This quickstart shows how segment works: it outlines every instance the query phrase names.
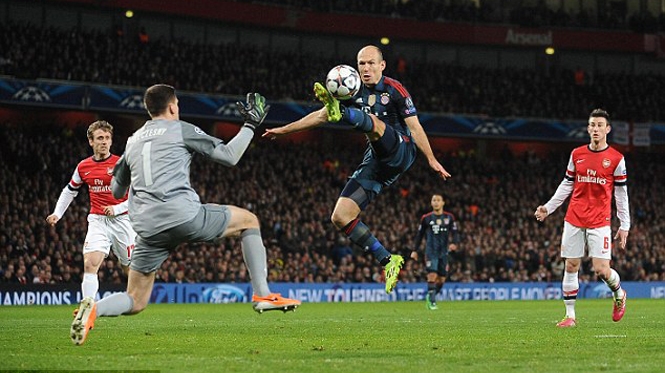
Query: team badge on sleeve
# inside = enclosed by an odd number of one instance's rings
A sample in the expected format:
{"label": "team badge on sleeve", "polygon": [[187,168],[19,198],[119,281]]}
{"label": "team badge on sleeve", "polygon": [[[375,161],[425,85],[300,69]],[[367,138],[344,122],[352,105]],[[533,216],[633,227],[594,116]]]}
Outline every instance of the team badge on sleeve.
{"label": "team badge on sleeve", "polygon": [[411,97],[406,97],[405,101],[406,111],[405,109],[405,114],[411,114],[415,112],[416,110],[412,100]]}

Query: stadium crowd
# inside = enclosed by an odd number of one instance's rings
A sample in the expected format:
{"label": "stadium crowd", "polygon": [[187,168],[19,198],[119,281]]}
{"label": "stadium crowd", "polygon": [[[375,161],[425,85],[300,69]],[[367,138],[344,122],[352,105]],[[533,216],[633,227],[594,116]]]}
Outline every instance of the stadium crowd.
{"label": "stadium crowd", "polygon": [[557,7],[548,6],[545,1],[528,3],[520,2],[464,0],[420,0],[416,1],[404,0],[368,0],[362,1],[346,0],[326,1],[304,0],[243,0],[248,2],[282,6],[293,9],[304,9],[327,13],[331,12],[361,14],[366,16],[415,19],[419,21],[464,22],[478,24],[512,24],[527,27],[557,27],[630,30],[638,32],[651,33],[665,30],[665,14],[654,15],[647,12],[637,12],[629,14],[625,5],[620,2],[608,2],[601,11],[594,11],[590,8],[582,8],[578,11],[563,8],[563,2]]}
{"label": "stadium crowd", "polygon": [[[463,233],[460,248],[451,254],[449,282],[504,281],[560,281],[564,263],[558,256],[564,207],[544,224],[534,220],[532,210],[550,197],[562,177],[568,155],[559,152],[546,155],[502,153],[500,157],[486,157],[467,150],[445,149],[439,158],[455,177],[444,184],[431,175],[422,159],[362,217],[387,247],[408,257],[421,214],[428,212],[431,193],[442,192],[447,200],[446,208],[457,216]],[[139,38],[111,32],[43,28],[9,21],[0,24],[0,74],[23,79],[43,78],[144,88],[155,83],[170,83],[180,90],[243,96],[249,89],[261,92],[272,100],[312,100],[310,88],[333,64],[354,64],[352,55],[345,61],[239,44],[202,44],[179,39]],[[231,169],[205,162],[193,162],[193,184],[205,201],[223,201],[248,208],[259,216],[268,253],[270,281],[317,282],[381,282],[382,268],[335,230],[329,220],[333,204],[346,179],[361,159],[362,144],[330,139],[345,133],[320,129],[321,143],[256,141],[238,167]],[[83,265],[82,250],[89,205],[86,192],[78,196],[55,228],[44,222],[77,162],[90,155],[82,123],[74,127],[55,124],[0,123],[0,279],[10,283],[80,283]],[[512,68],[497,69],[428,62],[402,56],[402,67],[390,65],[385,74],[398,78],[409,88],[419,111],[565,119],[583,119],[593,107],[609,107],[619,120],[664,121],[665,78],[648,74],[588,73],[585,80],[575,80],[576,72],[562,69],[540,70]],[[334,1],[276,0],[269,4],[324,11],[347,12],[424,20],[550,26],[629,29],[645,33],[665,29],[665,17],[627,14],[609,6],[604,13],[553,11],[543,6],[499,10],[489,1],[438,1],[338,0]],[[615,250],[614,266],[625,281],[665,281],[665,225],[662,214],[663,193],[658,192],[665,165],[650,157],[636,153],[627,156],[633,225],[626,252]],[[180,246],[157,272],[158,282],[248,282],[238,240],[230,239],[221,242]],[[102,283],[122,283],[125,279],[114,258],[107,259],[98,273]],[[424,268],[421,262],[407,261],[401,280],[407,282],[424,281]],[[580,277],[584,281],[596,280],[586,260]],[[120,155],[125,138],[116,134],[114,152]]]}
{"label": "stadium crowd", "polygon": [[[25,79],[41,78],[138,87],[144,88],[156,83],[170,83],[180,90],[242,96],[249,90],[261,92],[270,100],[312,100],[311,86],[313,81],[321,81],[329,68],[342,62],[353,65],[355,56],[348,55],[346,61],[281,50],[271,50],[250,45],[230,44],[208,44],[179,40],[150,39],[149,43],[127,35],[121,36],[114,33],[44,28],[8,22],[0,25],[0,74]],[[385,74],[400,79],[409,89],[420,112],[460,113],[501,117],[511,116],[562,119],[584,118],[593,107],[611,107],[616,119],[643,122],[665,120],[665,96],[660,94],[665,88],[665,78],[649,73],[643,74],[584,72],[583,79],[575,79],[576,71],[558,68],[532,69],[509,67],[498,69],[484,67],[420,61],[410,56],[386,56],[390,64]]]}
{"label": "stadium crowd", "polygon": [[[430,211],[429,201],[432,193],[441,191],[447,198],[446,209],[455,214],[461,226],[462,240],[458,250],[451,254],[449,282],[560,281],[564,264],[558,256],[564,208],[560,209],[545,223],[538,223],[533,216],[534,208],[547,200],[563,177],[568,155],[560,152],[539,156],[532,152],[516,155],[506,149],[499,156],[483,157],[472,151],[442,149],[441,160],[454,176],[445,183],[432,176],[422,158],[395,186],[386,190],[379,203],[371,205],[364,219],[386,246],[407,256],[411,250],[421,215]],[[347,140],[347,131],[316,129],[317,143],[256,140],[238,166],[231,169],[195,158],[192,165],[193,185],[204,201],[220,201],[248,208],[259,217],[268,254],[270,281],[307,282],[381,282],[382,270],[368,255],[353,247],[336,232],[329,220],[334,201],[346,178],[360,160],[362,143]],[[0,128],[0,222],[0,279],[10,283],[79,283],[82,275],[82,248],[89,205],[86,193],[82,192],[54,228],[44,222],[78,161],[89,155],[84,126],[66,127],[52,123],[32,124],[1,123]],[[665,221],[662,210],[664,194],[658,191],[665,166],[654,157],[634,153],[627,156],[633,225],[626,252],[614,249],[614,265],[624,281],[665,281]],[[157,282],[248,282],[238,240],[227,239],[212,243],[180,246],[157,272]],[[126,281],[114,258],[109,257],[99,271],[100,283],[119,283]],[[402,282],[425,281],[422,262],[407,261],[401,277]],[[581,281],[596,281],[589,262],[585,260],[581,275]],[[126,138],[116,135],[113,153],[120,154]]]}

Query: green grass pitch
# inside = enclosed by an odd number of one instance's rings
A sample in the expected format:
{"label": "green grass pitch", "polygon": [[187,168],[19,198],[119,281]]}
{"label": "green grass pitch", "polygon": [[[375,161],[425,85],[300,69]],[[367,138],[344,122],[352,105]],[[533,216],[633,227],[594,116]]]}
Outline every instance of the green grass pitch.
{"label": "green grass pitch", "polygon": [[622,372],[665,372],[665,300],[629,299],[625,318],[619,323],[611,322],[611,300],[581,299],[577,304],[578,328],[558,329],[554,325],[564,314],[563,303],[559,301],[486,301],[440,302],[438,311],[427,311],[424,302],[367,303],[305,303],[295,313],[269,312],[259,315],[247,304],[229,304],[151,305],[141,314],[129,317],[99,318],[84,345],[75,347],[68,338],[73,306],[26,306],[0,307],[0,370],[123,370],[147,370],[167,372],[364,372]]}

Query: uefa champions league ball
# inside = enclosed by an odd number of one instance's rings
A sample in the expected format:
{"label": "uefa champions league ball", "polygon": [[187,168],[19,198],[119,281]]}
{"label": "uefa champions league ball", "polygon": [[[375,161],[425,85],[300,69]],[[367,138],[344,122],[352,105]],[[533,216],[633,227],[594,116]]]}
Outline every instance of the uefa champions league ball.
{"label": "uefa champions league ball", "polygon": [[326,88],[331,94],[331,95],[340,100],[347,100],[351,98],[359,91],[361,84],[360,76],[356,69],[348,65],[343,64],[334,67],[328,72],[326,80]]}

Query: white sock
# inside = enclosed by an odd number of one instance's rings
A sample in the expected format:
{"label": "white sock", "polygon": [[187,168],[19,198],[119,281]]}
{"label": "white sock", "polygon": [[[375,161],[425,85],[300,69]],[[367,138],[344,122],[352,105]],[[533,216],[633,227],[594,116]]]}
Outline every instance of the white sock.
{"label": "white sock", "polygon": [[82,293],[82,298],[90,297],[95,299],[98,291],[99,286],[98,275],[95,273],[84,273],[83,280],[81,285]]}
{"label": "white sock", "polygon": [[566,317],[576,319],[575,310],[575,305],[579,287],[578,272],[573,273],[565,272],[564,273],[562,284],[563,295],[566,312]]}
{"label": "white sock", "polygon": [[613,269],[610,269],[611,273],[609,279],[605,281],[608,286],[613,293],[613,295],[615,299],[621,299],[623,296],[624,292],[622,288],[621,287],[620,277],[618,273]]}

